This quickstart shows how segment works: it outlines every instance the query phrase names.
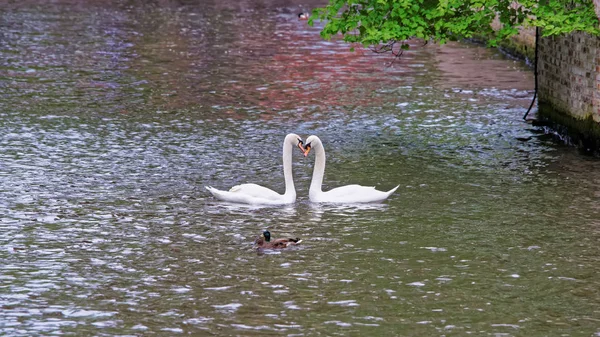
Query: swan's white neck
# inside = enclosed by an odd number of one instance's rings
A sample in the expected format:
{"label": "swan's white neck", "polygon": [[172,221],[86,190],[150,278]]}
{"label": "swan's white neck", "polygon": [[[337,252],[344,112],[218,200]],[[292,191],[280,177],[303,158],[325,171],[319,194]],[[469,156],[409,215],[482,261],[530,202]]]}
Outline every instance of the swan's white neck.
{"label": "swan's white neck", "polygon": [[315,154],[315,163],[313,171],[312,179],[311,184],[309,190],[309,195],[322,192],[322,184],[324,176],[325,167],[326,159],[325,152],[324,148],[322,144],[319,139],[319,141],[313,141],[312,147]]}
{"label": "swan's white neck", "polygon": [[293,142],[297,140],[289,141],[286,137],[286,140],[283,145],[283,167],[285,183],[285,191],[284,196],[288,198],[295,199],[296,193],[293,179],[292,166],[292,151],[294,146]]}

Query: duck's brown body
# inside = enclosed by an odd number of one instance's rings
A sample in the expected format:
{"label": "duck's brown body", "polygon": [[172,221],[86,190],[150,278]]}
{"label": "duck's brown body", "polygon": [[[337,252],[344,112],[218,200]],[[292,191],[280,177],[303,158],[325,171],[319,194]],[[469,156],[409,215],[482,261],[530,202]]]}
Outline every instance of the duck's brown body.
{"label": "duck's brown body", "polygon": [[302,240],[298,238],[286,238],[276,239],[272,241],[270,239],[270,232],[266,231],[255,239],[255,244],[258,248],[267,249],[282,249],[291,246],[299,244]]}

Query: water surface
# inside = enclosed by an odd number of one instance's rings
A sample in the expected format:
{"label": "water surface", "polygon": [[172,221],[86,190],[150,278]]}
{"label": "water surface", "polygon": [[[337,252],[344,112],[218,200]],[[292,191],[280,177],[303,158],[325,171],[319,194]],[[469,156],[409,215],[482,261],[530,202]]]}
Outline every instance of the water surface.
{"label": "water surface", "polygon": [[[414,42],[400,60],[362,50],[351,52],[339,41],[322,41],[314,28],[296,19],[297,13],[323,3],[316,1],[155,1],[82,2],[61,0],[52,3],[29,1],[0,5],[0,260],[0,334],[10,336],[87,335],[210,335],[479,336],[600,335],[599,233],[600,162],[553,143],[521,118],[532,96],[533,74],[521,64],[479,46],[453,44],[441,47]],[[256,182],[282,192],[281,142],[288,132],[321,137],[328,153],[325,189],[355,182],[385,190],[400,184],[398,191],[384,204],[357,206],[313,205],[307,198],[313,159],[293,154],[298,203],[285,207],[247,207],[218,202],[205,191],[206,184],[225,189],[239,183]],[[251,243],[267,227],[275,237],[290,235],[304,238],[303,245],[290,251],[257,253]]]}

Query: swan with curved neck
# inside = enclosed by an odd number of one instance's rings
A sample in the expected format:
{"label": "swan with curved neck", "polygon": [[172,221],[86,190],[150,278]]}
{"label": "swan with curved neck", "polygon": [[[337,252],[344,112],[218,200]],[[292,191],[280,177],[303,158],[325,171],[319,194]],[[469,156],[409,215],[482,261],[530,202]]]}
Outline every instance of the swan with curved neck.
{"label": "swan with curved neck", "polygon": [[206,189],[216,198],[224,201],[247,204],[258,205],[271,205],[290,204],[295,202],[296,198],[296,192],[293,180],[292,167],[292,152],[294,147],[298,147],[304,152],[302,139],[296,134],[290,133],[285,138],[283,144],[283,167],[285,183],[285,190],[284,194],[280,194],[268,188],[255,184],[243,184],[234,186],[228,191],[224,191],[216,189],[210,186],[206,186]]}
{"label": "swan with curved neck", "polygon": [[357,184],[343,186],[332,189],[328,191],[322,191],[322,184],[324,176],[326,157],[324,147],[319,137],[312,135],[306,139],[304,147],[304,156],[306,157],[311,150],[314,149],[315,155],[315,162],[311,184],[309,190],[309,198],[311,202],[328,203],[364,203],[383,201],[396,191],[399,185],[387,192],[376,190],[375,187],[357,185]]}

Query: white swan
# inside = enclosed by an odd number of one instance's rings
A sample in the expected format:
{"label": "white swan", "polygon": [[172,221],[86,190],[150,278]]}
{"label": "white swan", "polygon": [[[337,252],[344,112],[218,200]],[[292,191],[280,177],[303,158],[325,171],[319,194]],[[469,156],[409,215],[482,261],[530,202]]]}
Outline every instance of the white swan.
{"label": "white swan", "polygon": [[304,154],[306,157],[313,147],[315,154],[315,164],[313,172],[311,184],[309,190],[309,198],[311,202],[324,203],[364,203],[381,201],[387,198],[395,192],[399,185],[389,191],[385,192],[376,190],[375,187],[363,186],[355,184],[338,187],[326,192],[322,191],[322,184],[324,176],[326,158],[324,148],[320,139],[316,135],[311,135],[306,139],[304,147]]}
{"label": "white swan", "polygon": [[205,187],[216,198],[224,201],[247,204],[258,205],[278,205],[295,203],[296,195],[292,172],[292,152],[294,147],[298,146],[303,151],[303,144],[302,140],[298,135],[290,133],[285,138],[283,144],[283,167],[285,183],[285,193],[282,195],[268,188],[255,184],[243,184],[234,186],[228,191],[224,191],[216,189],[210,186]]}

